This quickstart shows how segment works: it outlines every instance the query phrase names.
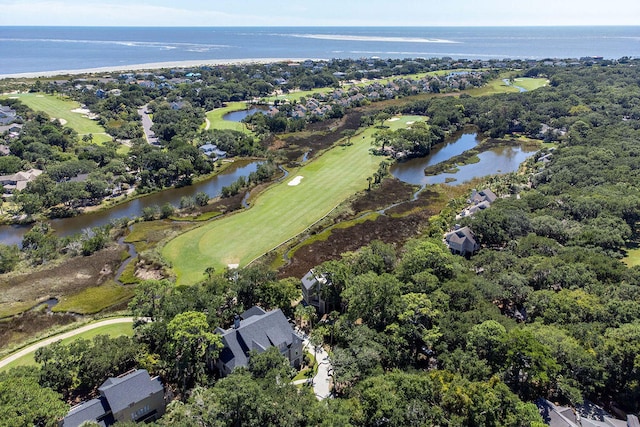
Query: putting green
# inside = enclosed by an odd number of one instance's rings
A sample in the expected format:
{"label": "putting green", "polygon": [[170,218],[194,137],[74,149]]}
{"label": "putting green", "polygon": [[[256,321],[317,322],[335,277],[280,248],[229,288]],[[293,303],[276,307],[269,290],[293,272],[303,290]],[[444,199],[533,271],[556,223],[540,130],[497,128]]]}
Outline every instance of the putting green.
{"label": "putting green", "polygon": [[[377,129],[371,127],[351,138],[352,146],[336,146],[305,166],[291,171],[286,179],[270,188],[258,198],[249,210],[211,222],[181,235],[170,241],[163,249],[162,255],[172,264],[179,285],[192,284],[203,279],[205,268],[212,266],[219,270],[231,264],[243,266],[300,233],[330,212],[335,207],[352,195],[368,187],[368,179],[377,169],[382,158],[370,154],[371,142]],[[404,127],[409,122],[424,120],[424,117],[412,116],[391,119],[387,124],[392,128]]]}

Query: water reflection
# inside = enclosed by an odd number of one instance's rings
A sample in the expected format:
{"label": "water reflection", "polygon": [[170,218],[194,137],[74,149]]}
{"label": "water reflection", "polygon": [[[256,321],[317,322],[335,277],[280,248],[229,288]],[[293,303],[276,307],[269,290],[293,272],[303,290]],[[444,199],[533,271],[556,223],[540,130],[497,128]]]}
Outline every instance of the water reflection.
{"label": "water reflection", "polygon": [[[453,184],[458,184],[469,181],[475,178],[485,176],[497,174],[503,174],[517,171],[520,165],[533,153],[538,150],[534,148],[510,147],[497,147],[479,154],[478,155],[480,162],[457,167],[459,169],[454,173],[443,173],[431,176],[425,176],[425,184],[447,183],[447,178]],[[455,178],[455,182],[450,180]]]}
{"label": "water reflection", "polygon": [[[260,161],[249,162],[237,161],[219,174],[207,180],[185,187],[169,189],[123,203],[110,209],[69,218],[54,219],[49,221],[58,236],[65,236],[80,233],[83,229],[106,225],[113,220],[126,217],[130,218],[141,216],[145,207],[160,206],[168,202],[177,207],[182,197],[192,197],[199,192],[204,192],[211,197],[216,197],[221,193],[222,187],[228,186],[234,182],[241,176],[247,177],[250,173],[256,171]],[[0,227],[0,241],[4,244],[20,244],[24,233],[30,229],[33,225],[9,225]]]}
{"label": "water reflection", "polygon": [[476,134],[463,134],[458,139],[435,148],[429,156],[422,158],[418,158],[394,164],[391,168],[391,173],[397,178],[410,184],[423,186],[429,184],[445,183],[449,181],[456,185],[478,177],[502,173],[507,173],[516,171],[521,163],[538,149],[527,147],[515,147],[505,146],[493,148],[478,155],[479,162],[458,167],[454,173],[442,173],[427,177],[424,172],[425,168],[448,160],[476,146],[479,142]]}
{"label": "water reflection", "polygon": [[390,170],[393,176],[404,182],[415,185],[424,185],[428,183],[424,172],[425,168],[446,161],[467,151],[477,146],[479,142],[475,133],[461,134],[459,138],[438,145],[433,148],[430,155],[420,158],[415,158],[407,161],[396,163],[392,166]]}
{"label": "water reflection", "polygon": [[223,116],[223,119],[228,121],[239,122],[243,120],[246,117],[256,113],[264,113],[264,109],[256,107],[245,110],[237,111],[228,113]]}

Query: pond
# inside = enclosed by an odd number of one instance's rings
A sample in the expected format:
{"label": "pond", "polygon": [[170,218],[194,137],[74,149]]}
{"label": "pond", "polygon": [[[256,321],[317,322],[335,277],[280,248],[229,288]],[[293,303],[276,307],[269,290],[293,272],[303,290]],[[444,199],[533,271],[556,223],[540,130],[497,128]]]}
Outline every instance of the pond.
{"label": "pond", "polygon": [[[179,188],[172,188],[135,199],[106,210],[67,218],[49,220],[57,235],[64,236],[80,233],[84,229],[105,225],[116,219],[127,217],[132,218],[142,215],[143,209],[153,206],[161,206],[167,202],[177,207],[182,197],[192,197],[199,192],[204,192],[211,197],[219,196],[223,187],[228,186],[242,176],[246,177],[252,172],[256,171],[260,161],[237,161],[219,174],[209,179],[192,185]],[[0,241],[4,244],[21,244],[24,233],[30,229],[33,225],[8,225],[0,227]]]}
{"label": "pond", "polygon": [[[503,146],[490,149],[482,153],[478,154],[480,161],[476,163],[459,166],[457,171],[453,173],[443,173],[431,176],[424,176],[425,179],[424,184],[433,184],[449,182],[454,185],[469,181],[475,178],[485,176],[497,174],[504,174],[517,171],[520,165],[530,156],[539,149],[531,147],[519,147]],[[455,178],[455,182],[450,180]]]}
{"label": "pond", "polygon": [[415,185],[425,186],[427,177],[424,172],[425,168],[446,161],[467,151],[477,146],[479,142],[476,133],[462,133],[458,138],[446,141],[433,147],[430,154],[426,157],[416,158],[406,161],[398,162],[391,166],[390,171],[393,176],[404,182]]}
{"label": "pond", "polygon": [[246,117],[256,113],[263,113],[267,110],[258,107],[254,107],[249,109],[238,111],[228,113],[223,116],[223,119],[228,121],[239,122],[243,120]]}
{"label": "pond", "polygon": [[433,149],[431,155],[421,158],[417,158],[404,162],[400,162],[393,165],[390,170],[393,175],[401,181],[420,186],[449,182],[453,184],[459,184],[478,177],[496,174],[502,174],[516,171],[521,163],[538,149],[534,147],[514,147],[506,146],[496,147],[482,153],[478,154],[479,162],[458,167],[454,173],[442,173],[427,177],[424,172],[425,168],[448,160],[476,146],[479,142],[476,134],[462,134],[458,139],[442,145]]}

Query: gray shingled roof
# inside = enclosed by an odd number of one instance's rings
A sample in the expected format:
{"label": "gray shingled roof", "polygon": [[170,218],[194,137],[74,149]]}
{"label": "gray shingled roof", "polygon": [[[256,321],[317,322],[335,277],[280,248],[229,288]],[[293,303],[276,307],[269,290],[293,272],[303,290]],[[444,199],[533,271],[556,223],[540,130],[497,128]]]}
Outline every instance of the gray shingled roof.
{"label": "gray shingled roof", "polygon": [[258,316],[266,314],[267,312],[260,307],[258,306],[253,306],[239,316],[243,319],[247,319],[253,316]]}
{"label": "gray shingled roof", "polygon": [[150,395],[163,390],[163,386],[158,378],[152,381],[147,371],[142,369],[138,369],[132,373],[118,378],[110,378],[101,385],[98,389],[102,395],[106,398],[113,413],[115,414],[126,408],[131,404],[139,401]]}
{"label": "gray shingled roof", "polygon": [[446,236],[446,240],[451,243],[464,244],[465,240],[469,240],[475,243],[475,239],[473,234],[469,228],[470,227],[464,227],[449,233]]}
{"label": "gray shingled roof", "polygon": [[220,358],[231,370],[239,366],[248,366],[248,352],[252,350],[263,351],[272,346],[276,346],[281,349],[293,343],[293,329],[280,309],[274,310],[266,313],[262,310],[257,311],[252,308],[243,314],[244,320],[240,320],[240,328],[229,328],[221,334],[224,348],[220,354]]}
{"label": "gray shingled roof", "polygon": [[[65,417],[63,421],[63,427],[78,427],[84,422],[90,420],[95,420],[103,416],[109,411],[109,407],[104,397],[93,399],[73,407]],[[99,426],[106,426],[104,420],[99,422]]]}
{"label": "gray shingled roof", "polygon": [[304,275],[302,279],[301,278],[302,286],[307,290],[311,290],[315,285],[316,287],[317,281],[313,272],[313,270],[311,270]]}

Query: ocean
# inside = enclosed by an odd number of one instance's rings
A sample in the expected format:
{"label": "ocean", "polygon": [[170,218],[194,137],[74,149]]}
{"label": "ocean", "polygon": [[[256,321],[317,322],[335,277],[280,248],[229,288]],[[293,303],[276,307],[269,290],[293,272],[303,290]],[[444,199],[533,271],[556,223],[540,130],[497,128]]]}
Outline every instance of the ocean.
{"label": "ocean", "polygon": [[389,58],[421,58],[444,57],[474,59],[506,59],[578,58],[588,56],[601,56],[607,59],[617,59],[624,56],[640,57],[640,26],[625,27],[597,26],[593,27],[221,27],[215,28],[193,27],[0,27],[0,75],[126,66],[142,64],[189,61],[237,60],[274,58],[317,59],[374,57]]}

